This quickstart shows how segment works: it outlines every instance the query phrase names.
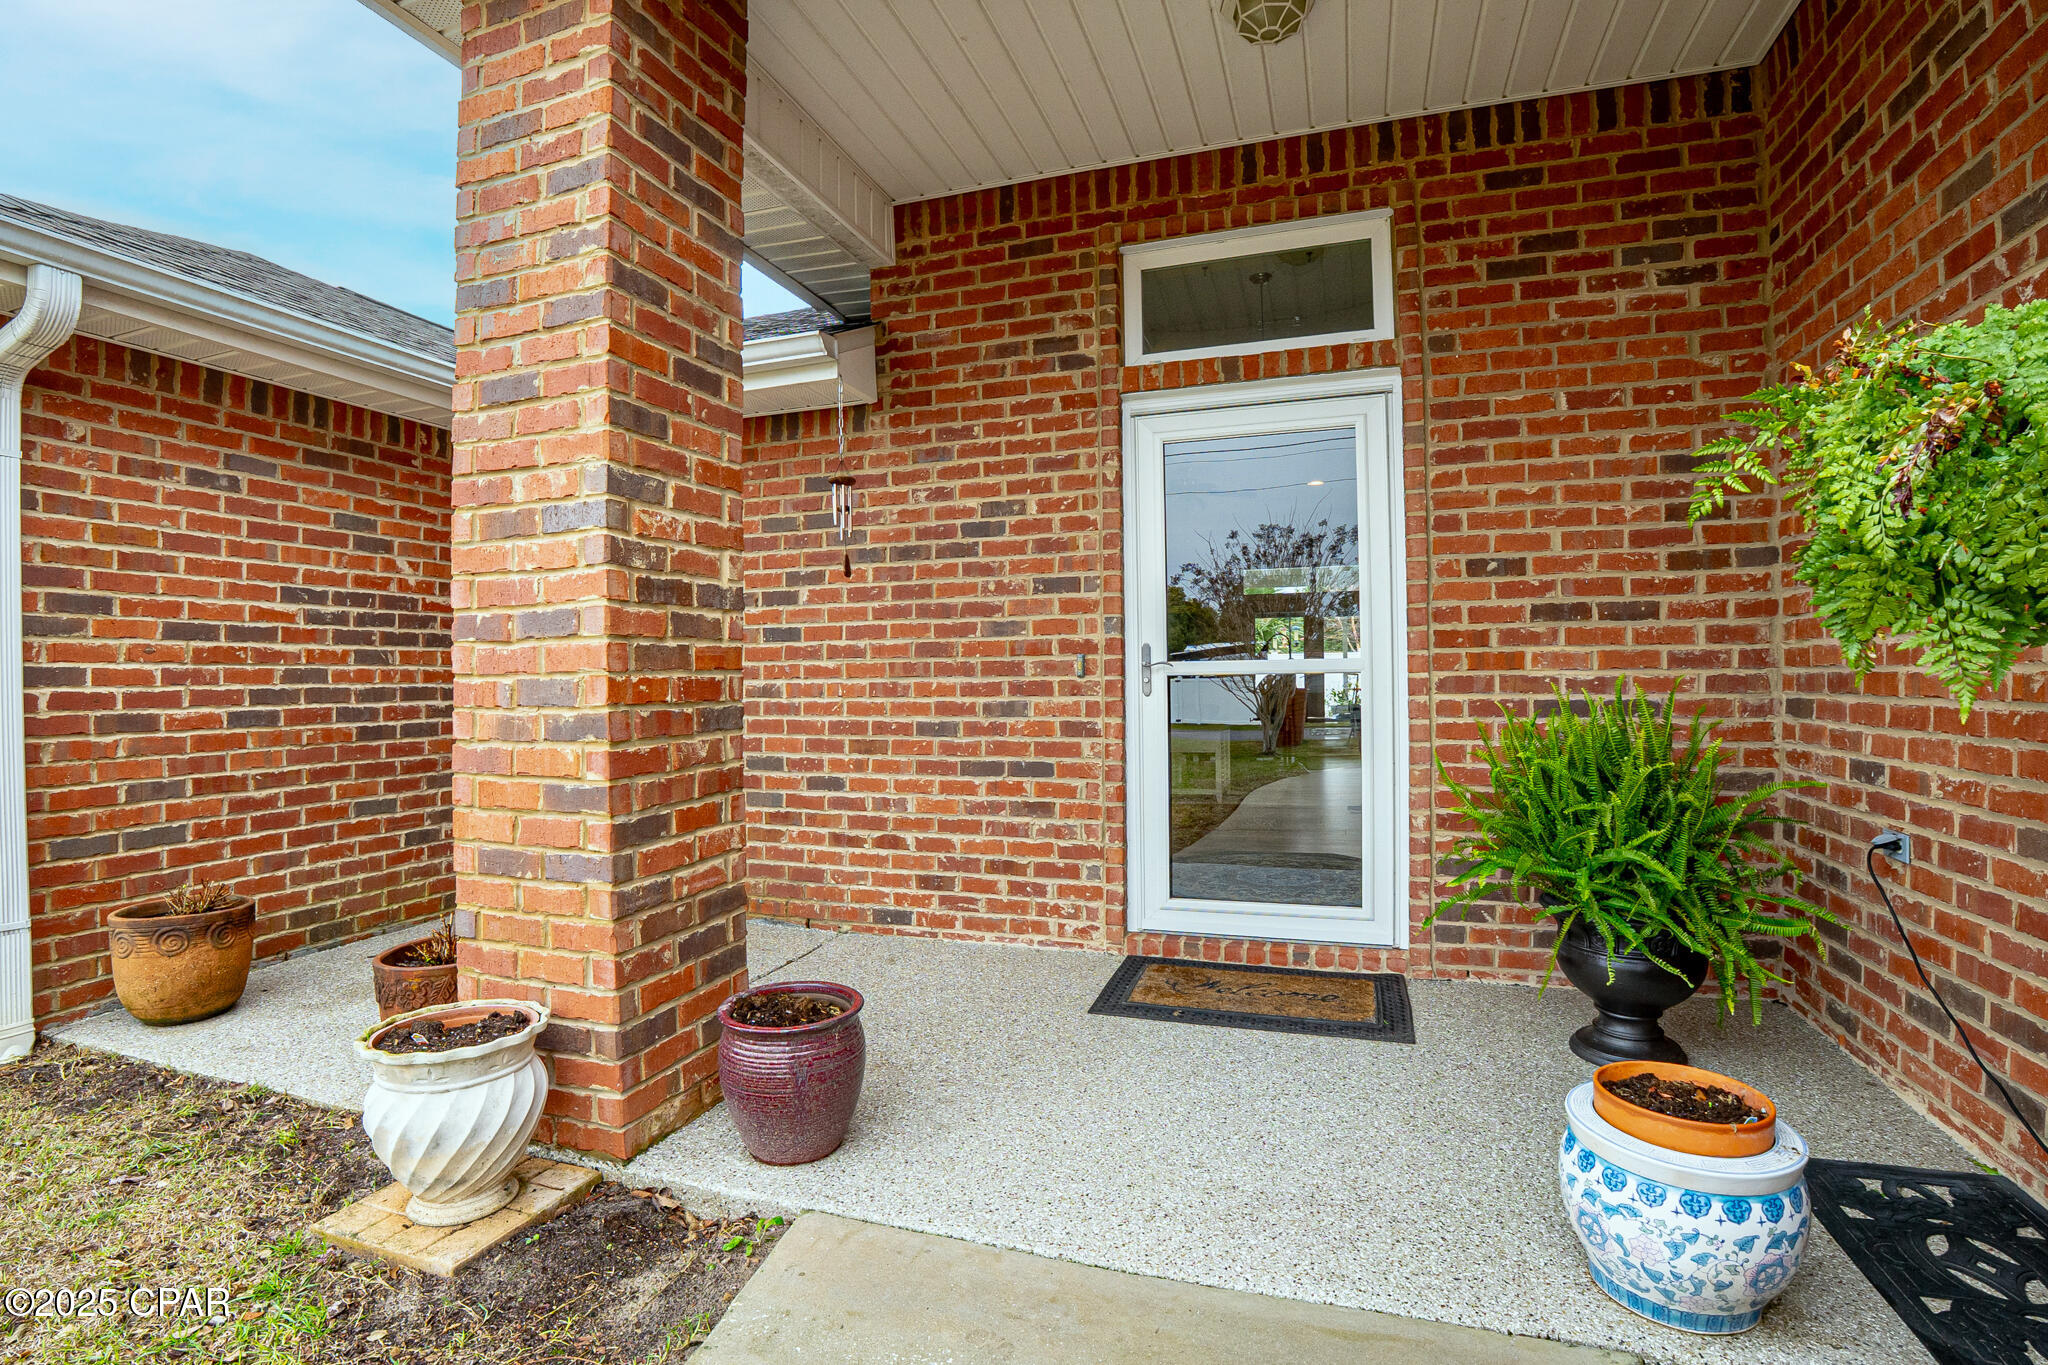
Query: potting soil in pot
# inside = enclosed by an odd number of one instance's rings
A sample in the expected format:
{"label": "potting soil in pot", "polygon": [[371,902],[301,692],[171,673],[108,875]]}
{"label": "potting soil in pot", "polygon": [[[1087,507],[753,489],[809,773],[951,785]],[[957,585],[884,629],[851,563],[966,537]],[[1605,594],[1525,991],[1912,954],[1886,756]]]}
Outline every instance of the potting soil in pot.
{"label": "potting soil in pot", "polygon": [[1699,1085],[1681,1078],[1661,1077],[1649,1071],[1601,1082],[1610,1093],[1641,1108],[1676,1118],[1711,1123],[1743,1124],[1757,1122],[1765,1117],[1763,1111],[1753,1108],[1739,1095],[1717,1086]]}
{"label": "potting soil in pot", "polygon": [[428,946],[430,939],[405,945],[402,951],[392,954],[389,960],[389,966],[408,968],[438,966],[446,966],[453,962],[453,958],[441,955]]}
{"label": "potting soil in pot", "polygon": [[417,1020],[379,1036],[374,1043],[376,1050],[389,1054],[434,1053],[475,1045],[515,1034],[527,1026],[530,1021],[515,1013],[494,1010],[483,1018],[451,1028],[432,1018]]}
{"label": "potting soil in pot", "polygon": [[735,1000],[730,1007],[731,1016],[742,1024],[755,1027],[792,1027],[821,1022],[844,1013],[844,1004],[822,996],[788,991],[779,991],[745,995]]}

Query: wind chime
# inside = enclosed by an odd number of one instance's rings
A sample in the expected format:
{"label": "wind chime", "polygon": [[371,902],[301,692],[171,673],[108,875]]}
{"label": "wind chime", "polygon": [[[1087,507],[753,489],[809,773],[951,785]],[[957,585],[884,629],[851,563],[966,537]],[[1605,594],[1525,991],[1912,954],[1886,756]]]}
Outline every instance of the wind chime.
{"label": "wind chime", "polygon": [[838,380],[836,406],[837,441],[837,472],[829,480],[834,531],[843,552],[842,566],[844,578],[852,578],[850,548],[856,504],[855,480],[846,471],[846,440],[844,406],[844,377]]}

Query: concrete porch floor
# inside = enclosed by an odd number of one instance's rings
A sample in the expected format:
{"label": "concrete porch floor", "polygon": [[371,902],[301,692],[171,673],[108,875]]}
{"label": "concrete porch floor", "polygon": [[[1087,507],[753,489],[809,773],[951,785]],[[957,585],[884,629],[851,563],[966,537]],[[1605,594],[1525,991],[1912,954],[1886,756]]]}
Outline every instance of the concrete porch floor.
{"label": "concrete porch floor", "polygon": [[[1697,1338],[1654,1326],[1616,1307],[1593,1286],[1558,1204],[1553,1161],[1562,1094],[1587,1074],[1563,1043],[1588,1009],[1574,993],[1465,982],[1412,981],[1417,1042],[1409,1046],[1090,1016],[1085,1012],[1118,960],[1108,955],[830,933],[759,921],[749,927],[753,979],[834,979],[864,991],[870,1056],[866,1087],[846,1146],[807,1168],[769,1168],[747,1158],[722,1107],[654,1146],[621,1174],[707,1204],[780,1212],[813,1210],[1146,1275],[1604,1346],[1670,1362],[1923,1362],[1929,1357],[1817,1223],[1801,1273],[1753,1332],[1731,1339]],[[242,1004],[224,1017],[172,1030],[150,1030],[114,1010],[57,1031],[64,1039],[227,1079],[257,1081],[323,1104],[356,1107],[366,1083],[349,1041],[374,1020],[367,961],[387,940],[353,944],[257,970]],[[1694,1000],[1667,1020],[1700,1065],[1738,1073],[1768,1091],[1818,1155],[1967,1169],[1963,1150],[1786,1008],[1717,1029],[1706,1004]]]}

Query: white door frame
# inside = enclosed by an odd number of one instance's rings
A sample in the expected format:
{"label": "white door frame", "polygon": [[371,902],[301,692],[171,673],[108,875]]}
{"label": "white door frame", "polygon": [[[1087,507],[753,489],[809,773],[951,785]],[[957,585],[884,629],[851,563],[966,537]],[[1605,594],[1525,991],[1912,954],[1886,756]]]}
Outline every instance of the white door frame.
{"label": "white door frame", "polygon": [[[1404,948],[1409,944],[1406,540],[1399,371],[1381,369],[1124,395],[1122,435],[1127,930],[1144,932]],[[1329,428],[1349,422],[1358,424],[1362,653],[1348,657],[1369,703],[1362,727],[1365,918],[1332,915],[1328,906],[1198,901],[1170,896],[1166,797],[1145,808],[1139,777],[1164,780],[1167,756],[1147,719],[1141,649],[1154,646],[1153,685],[1163,695],[1174,673],[1275,671],[1254,661],[1176,667],[1165,660],[1163,499],[1159,499],[1164,441],[1187,436]]]}

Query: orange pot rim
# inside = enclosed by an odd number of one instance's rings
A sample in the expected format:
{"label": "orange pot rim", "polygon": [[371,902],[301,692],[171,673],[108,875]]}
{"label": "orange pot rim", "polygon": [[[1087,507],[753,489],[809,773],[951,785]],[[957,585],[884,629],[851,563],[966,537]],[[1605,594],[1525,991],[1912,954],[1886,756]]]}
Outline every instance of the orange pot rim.
{"label": "orange pot rim", "polygon": [[245,909],[253,909],[255,902],[251,896],[237,894],[222,904],[205,911],[181,912],[172,910],[167,896],[155,896],[115,908],[107,912],[108,923],[128,927],[154,927],[186,924],[221,916],[231,916]]}
{"label": "orange pot rim", "polygon": [[[1699,1156],[1731,1158],[1757,1155],[1770,1150],[1776,1141],[1776,1107],[1769,1097],[1755,1087],[1730,1076],[1687,1065],[1653,1061],[1625,1061],[1605,1065],[1594,1071],[1594,1111],[1616,1129],[1652,1145]],[[1605,1082],[1645,1073],[1717,1087],[1735,1093],[1765,1112],[1763,1118],[1742,1124],[1706,1122],[1667,1115],[1640,1106],[1608,1091]]]}
{"label": "orange pot rim", "polygon": [[402,952],[410,950],[430,940],[433,935],[425,935],[420,938],[397,944],[378,953],[371,959],[375,965],[386,970],[404,973],[440,971],[455,971],[458,963],[401,964],[388,960]]}

